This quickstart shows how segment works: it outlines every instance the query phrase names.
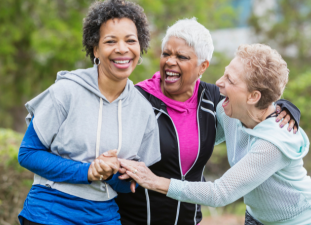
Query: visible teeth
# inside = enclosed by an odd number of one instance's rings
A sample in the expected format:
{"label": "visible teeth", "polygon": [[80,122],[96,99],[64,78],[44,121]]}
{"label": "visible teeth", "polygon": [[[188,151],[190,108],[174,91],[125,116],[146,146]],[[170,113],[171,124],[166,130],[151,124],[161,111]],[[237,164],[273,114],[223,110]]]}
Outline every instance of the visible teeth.
{"label": "visible teeth", "polygon": [[129,63],[130,60],[114,60],[114,62],[118,64],[122,64]]}
{"label": "visible teeth", "polygon": [[167,75],[170,76],[179,76],[179,73],[170,72],[166,72]]}

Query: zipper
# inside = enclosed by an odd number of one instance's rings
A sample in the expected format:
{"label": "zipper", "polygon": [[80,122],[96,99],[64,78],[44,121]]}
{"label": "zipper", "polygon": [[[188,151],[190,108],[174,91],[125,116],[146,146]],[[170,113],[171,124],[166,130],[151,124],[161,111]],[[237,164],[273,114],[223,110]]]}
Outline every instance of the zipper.
{"label": "zipper", "polygon": [[150,209],[150,202],[149,198],[148,189],[145,189],[145,192],[147,204],[147,225],[150,225],[151,218]]}
{"label": "zipper", "polygon": [[[182,176],[181,177],[182,181],[186,180],[185,179],[185,177],[182,172],[180,156],[180,149],[178,133],[174,123],[170,116],[165,111],[157,109],[158,108],[152,107],[156,110],[163,113],[168,116],[168,119],[169,117],[171,121],[175,130],[176,134],[177,142],[178,146],[179,160],[179,164],[180,172]],[[180,201],[178,201],[178,203],[176,215],[175,221],[174,225],[177,225],[179,215],[180,207]]]}
{"label": "zipper", "polygon": [[201,94],[200,99],[198,106],[197,112],[197,116],[198,132],[198,151],[197,156],[194,163],[192,165],[189,169],[185,174],[184,176],[183,174],[184,178],[187,174],[193,167],[197,161],[198,158],[200,153],[200,131],[199,116],[199,112],[202,99],[203,95],[205,91],[205,90],[204,88]]}
{"label": "zipper", "polygon": [[[198,134],[198,138],[199,144],[198,149],[198,153],[195,161],[190,168],[184,175],[182,172],[181,162],[180,153],[180,149],[178,133],[174,123],[171,117],[165,111],[157,109],[158,108],[153,107],[153,109],[163,113],[169,117],[174,127],[176,134],[177,142],[178,146],[179,160],[179,165],[181,176],[181,180],[184,181],[187,174],[193,167],[197,161],[198,158],[200,153],[200,133],[199,116],[199,112],[202,99],[205,90],[204,88],[201,94],[200,99],[198,106],[197,113]],[[177,225],[179,216],[180,206],[180,201],[178,201],[178,203],[176,217],[174,225]],[[196,211],[195,212],[196,214]]]}

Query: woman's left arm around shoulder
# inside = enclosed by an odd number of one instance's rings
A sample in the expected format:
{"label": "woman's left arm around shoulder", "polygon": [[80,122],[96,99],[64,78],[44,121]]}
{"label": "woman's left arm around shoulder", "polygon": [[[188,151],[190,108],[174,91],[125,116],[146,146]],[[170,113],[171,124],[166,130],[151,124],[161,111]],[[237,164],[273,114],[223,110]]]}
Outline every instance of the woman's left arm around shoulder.
{"label": "woman's left arm around shoulder", "polygon": [[290,133],[293,129],[293,131],[295,134],[298,130],[300,119],[300,115],[301,117],[300,111],[295,105],[288,101],[284,99],[280,99],[274,104],[278,105],[276,107],[276,113],[279,114],[276,119],[276,122],[282,121],[280,123],[280,127],[282,128],[288,123],[289,123],[288,130]]}

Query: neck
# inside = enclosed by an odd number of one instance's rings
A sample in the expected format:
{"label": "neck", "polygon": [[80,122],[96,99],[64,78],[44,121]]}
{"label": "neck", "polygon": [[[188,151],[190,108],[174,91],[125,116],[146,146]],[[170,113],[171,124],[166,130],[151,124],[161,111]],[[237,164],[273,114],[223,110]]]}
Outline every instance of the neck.
{"label": "neck", "polygon": [[253,129],[256,125],[265,120],[268,116],[274,112],[275,112],[275,107],[272,105],[271,105],[267,108],[263,109],[259,109],[254,106],[247,110],[246,115],[242,116],[243,117],[239,119],[243,124],[245,127]]}
{"label": "neck", "polygon": [[194,92],[195,85],[196,83],[190,87],[191,88],[187,90],[187,91],[180,94],[171,94],[166,91],[165,92],[164,86],[162,80],[161,83],[161,89],[163,94],[167,97],[176,101],[183,102],[187,101],[190,97],[191,98]]}
{"label": "neck", "polygon": [[100,91],[106,98],[109,102],[112,102],[120,96],[124,89],[126,85],[127,81],[127,79],[121,80],[113,80],[106,76],[100,67],[99,65],[98,67],[98,86]]}

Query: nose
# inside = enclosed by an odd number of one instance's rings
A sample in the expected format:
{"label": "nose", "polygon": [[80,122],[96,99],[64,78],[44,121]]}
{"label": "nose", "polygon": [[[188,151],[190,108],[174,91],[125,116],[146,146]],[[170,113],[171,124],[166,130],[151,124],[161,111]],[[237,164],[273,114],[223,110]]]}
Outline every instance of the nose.
{"label": "nose", "polygon": [[123,41],[119,41],[118,43],[115,51],[118,53],[124,54],[128,52],[129,50],[127,44]]}
{"label": "nose", "polygon": [[220,87],[218,88],[224,87],[223,76],[216,81],[216,86]]}
{"label": "nose", "polygon": [[167,65],[170,66],[176,65],[176,61],[175,57],[168,57],[167,61],[166,62]]}

